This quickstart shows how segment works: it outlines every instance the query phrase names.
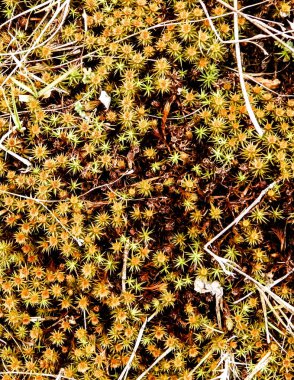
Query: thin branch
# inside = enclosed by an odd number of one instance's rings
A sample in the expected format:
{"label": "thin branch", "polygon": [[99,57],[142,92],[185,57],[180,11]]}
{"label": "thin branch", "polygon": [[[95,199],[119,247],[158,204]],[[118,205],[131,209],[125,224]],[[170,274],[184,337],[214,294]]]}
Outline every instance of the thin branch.
{"label": "thin branch", "polygon": [[[2,193],[14,196],[25,199],[34,201],[38,203],[52,203],[65,202],[69,200],[70,198],[63,199],[57,200],[58,199],[53,200],[41,199],[30,196],[19,194],[5,190],[0,189],[0,194],[2,191]],[[100,188],[107,187],[117,182],[122,178],[127,175],[131,174],[135,171],[131,170],[129,170],[124,173],[117,179],[109,183],[106,183],[93,188],[88,191],[84,193],[79,195],[78,198],[80,198],[86,195],[91,192]],[[131,199],[134,200],[146,200],[146,198],[137,198],[135,199]],[[150,199],[156,199],[161,198],[166,199],[166,197],[157,197],[155,198],[147,198]],[[86,202],[92,203],[96,203],[87,200]]]}
{"label": "thin branch", "polygon": [[287,40],[292,39],[293,41],[294,37],[293,35],[292,37],[292,30],[288,31],[279,31],[276,29],[265,23],[264,21],[273,22],[269,20],[260,20],[255,17],[250,15],[246,15],[246,18],[253,24],[273,38],[283,45],[289,50],[293,53],[294,53],[294,49],[283,40],[277,37],[277,35],[281,36],[287,39]]}
{"label": "thin branch", "polygon": [[[269,289],[270,289],[275,286],[286,278],[291,274],[294,272],[294,269],[293,269],[285,275],[276,280],[272,283],[268,285]],[[233,302],[233,304],[237,304],[247,298],[253,294],[253,292],[249,292],[248,294],[241,298]]]}
{"label": "thin branch", "polygon": [[[258,34],[252,37],[241,39],[239,39],[239,35],[233,39],[227,40],[222,39],[215,26],[212,20],[213,18],[209,13],[206,7],[206,6],[202,0],[199,0],[200,5],[201,5],[206,16],[210,26],[216,37],[218,41],[224,44],[230,44],[239,42],[251,42],[255,40],[259,40],[267,37],[267,35],[262,34]],[[234,10],[234,8],[230,6],[230,9]],[[262,49],[259,45],[258,46]]]}
{"label": "thin branch", "polygon": [[[277,35],[281,35],[285,38],[289,39],[289,37],[288,32],[283,32],[275,30],[277,29],[272,28],[261,21],[252,18],[251,16],[244,13],[222,0],[217,0],[217,2],[223,5],[227,8],[231,10],[236,14],[234,15],[238,14],[246,19],[264,32],[269,36],[273,38],[286,48],[293,53],[294,53],[294,48],[293,48],[284,41],[276,36]],[[273,29],[274,33],[271,31]]]}
{"label": "thin branch", "polygon": [[[50,19],[47,23],[42,29],[40,33],[31,46],[24,55],[22,55],[20,59],[16,65],[10,73],[6,77],[2,82],[0,86],[3,87],[4,85],[16,71],[22,67],[30,53],[41,46],[49,42],[59,31],[64,23],[69,11],[70,0],[65,0],[63,4],[60,5],[60,1],[57,2],[58,6],[54,13]],[[43,42],[39,43],[42,39],[49,27],[57,20],[59,13],[64,10],[64,13],[61,20],[59,22],[58,26],[50,36]],[[39,27],[42,22],[41,21],[37,28]],[[16,51],[15,54],[19,54]],[[44,17],[43,19],[45,19],[45,15]],[[34,32],[36,32],[36,28],[35,30]]]}
{"label": "thin branch", "polygon": [[129,371],[131,367],[131,365],[134,359],[138,348],[142,339],[144,331],[148,322],[149,322],[154,318],[157,313],[158,312],[154,312],[150,317],[146,318],[144,322],[139,331],[135,345],[131,355],[125,367],[119,377],[118,380],[123,380],[127,379],[127,376]]}
{"label": "thin branch", "polygon": [[45,205],[41,202],[39,201],[35,201],[38,203],[46,209],[51,215],[61,226],[72,238],[79,246],[82,246],[84,242],[83,239],[78,238],[72,234],[68,228],[66,227],[65,226],[53,212]]}
{"label": "thin branch", "polygon": [[[221,374],[219,376],[215,377],[212,379],[210,380],[230,380],[231,366],[232,361],[231,360],[231,354],[230,354],[226,352],[221,352],[221,356],[219,362],[217,366],[214,370],[213,372],[221,372]],[[222,364],[223,362],[224,364],[224,365],[222,369],[218,369]]]}
{"label": "thin branch", "polygon": [[191,377],[202,364],[204,362],[213,354],[213,350],[210,350],[199,362],[189,373],[189,374]]}
{"label": "thin branch", "polygon": [[261,1],[257,3],[256,3],[243,7],[240,9],[241,11],[246,9],[258,6],[262,4],[268,3],[269,2],[273,0],[264,0],[262,1]]}
{"label": "thin branch", "polygon": [[275,286],[286,278],[291,274],[294,272],[294,267],[292,270],[283,276],[276,280],[272,283],[268,285],[270,289],[271,288]]}
{"label": "thin branch", "polygon": [[[233,226],[239,222],[248,212],[260,202],[263,197],[277,182],[273,182],[265,189],[264,189],[251,205],[241,212],[238,217],[218,234],[207,243],[204,247],[205,251],[209,253],[219,264],[221,266],[225,273],[230,274],[234,272],[238,273],[255,284],[261,295],[263,309],[265,316],[265,323],[267,338],[269,341],[269,334],[266,313],[266,304],[267,304],[278,320],[287,330],[289,332],[292,334],[293,327],[291,323],[289,323],[289,319],[281,309],[280,311],[281,317],[278,312],[276,307],[272,305],[266,295],[266,293],[281,307],[285,308],[288,311],[293,314],[294,312],[294,307],[270,290],[270,288],[278,283],[281,279],[273,284],[269,285],[263,285],[252,277],[246,273],[235,263],[231,261],[221,257],[212,252],[209,248],[211,245],[213,243]],[[286,324],[282,318],[284,318],[287,322]],[[227,271],[229,267],[231,271]]]}
{"label": "thin branch", "polygon": [[109,183],[100,185],[95,187],[84,193],[78,196],[79,197],[83,197],[88,194],[95,190],[108,186],[110,186],[114,184],[124,177],[133,173],[135,172],[133,171],[135,170],[131,169],[122,174],[119,178]]}
{"label": "thin branch", "polygon": [[170,347],[161,354],[152,364],[152,365],[147,368],[136,380],[141,380],[150,370],[166,356],[174,349],[171,347]]}
{"label": "thin branch", "polygon": [[254,126],[259,136],[262,136],[264,132],[262,128],[261,128],[253,111],[249,98],[246,88],[243,72],[241,55],[240,44],[238,40],[239,38],[238,15],[237,11],[238,9],[238,0],[234,0],[234,6],[235,10],[234,17],[234,36],[236,41],[235,44],[235,48],[237,64],[240,84],[244,99],[246,108],[249,115],[250,119]]}
{"label": "thin branch", "polygon": [[264,316],[265,326],[267,342],[269,344],[271,341],[268,327],[268,323],[267,312],[266,305],[264,297],[264,293],[263,293],[260,291],[259,290],[261,302]]}
{"label": "thin branch", "polygon": [[74,236],[70,231],[50,209],[42,202],[47,202],[45,199],[45,201],[35,198],[14,193],[4,190],[0,189],[0,193],[8,194],[11,195],[24,199],[31,200],[39,204],[47,210],[51,215],[66,232],[71,236],[74,241],[76,241],[79,246],[82,246],[83,244],[83,239],[80,239]]}
{"label": "thin branch", "polygon": [[243,271],[239,268],[238,268],[237,264],[228,261],[227,265],[235,271],[243,276],[248,280],[252,282],[256,285],[259,290],[261,290],[271,296],[276,302],[278,304],[282,306],[291,313],[294,314],[294,307],[288,303],[280,297],[273,292],[271,291],[269,286],[265,286]]}
{"label": "thin branch", "polygon": [[269,352],[267,352],[255,366],[253,370],[244,380],[249,380],[253,379],[258,372],[263,370],[267,365],[269,361],[271,354],[270,350]]}
{"label": "thin branch", "polygon": [[44,7],[51,6],[51,7],[60,1],[59,0],[55,1],[49,0],[45,1],[45,2],[30,8],[10,18],[6,21],[1,24],[0,25],[0,29],[4,26],[10,23],[14,20],[28,13],[35,12],[37,13],[36,10],[39,9],[39,11]]}
{"label": "thin branch", "polygon": [[10,134],[19,129],[17,126],[14,126],[14,127],[2,136],[0,140],[0,149],[4,150],[5,152],[20,161],[27,166],[27,169],[24,171],[27,172],[28,171],[31,165],[32,165],[30,161],[25,158],[22,157],[16,153],[8,149],[2,144],[6,138],[7,138],[11,135]]}
{"label": "thin branch", "polygon": [[[268,306],[269,308],[272,312],[283,327],[292,335],[294,335],[293,330],[294,327],[292,323],[290,322],[289,324],[289,319],[282,310],[281,307],[282,306],[280,303],[280,307],[277,307],[271,304],[268,298],[264,292],[260,290],[261,294],[262,295],[265,302]],[[282,315],[281,317],[278,312],[278,310]],[[284,322],[283,318],[284,318],[287,323]]]}
{"label": "thin branch", "polygon": [[226,227],[206,244],[204,247],[205,250],[210,246],[217,240],[226,232],[230,229],[235,225],[239,223],[241,219],[251,211],[251,209],[255,207],[262,199],[270,189],[271,189],[276,185],[276,181],[274,181],[263,190],[261,191],[260,195],[256,198],[254,202],[244,210]]}
{"label": "thin branch", "polygon": [[57,378],[56,376],[56,380],[60,380],[65,377],[63,376],[64,374],[64,368],[61,368],[59,372]]}

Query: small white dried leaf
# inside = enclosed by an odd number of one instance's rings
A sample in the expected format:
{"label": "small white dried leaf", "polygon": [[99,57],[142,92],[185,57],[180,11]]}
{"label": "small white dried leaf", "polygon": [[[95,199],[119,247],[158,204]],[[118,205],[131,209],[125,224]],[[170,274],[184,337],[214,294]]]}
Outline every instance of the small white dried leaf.
{"label": "small white dried leaf", "polygon": [[223,289],[218,281],[213,281],[211,284],[211,293],[217,297],[222,297],[223,295]]}
{"label": "small white dried leaf", "polygon": [[84,240],[82,239],[77,238],[76,241],[79,246],[83,246],[84,242]]}
{"label": "small white dried leaf", "polygon": [[107,93],[106,91],[101,91],[101,93],[99,99],[103,105],[104,105],[106,109],[110,109],[109,108],[111,102],[111,98]]}
{"label": "small white dried leaf", "polygon": [[19,101],[22,102],[28,102],[32,99],[31,95],[24,94],[20,94],[19,97]]}
{"label": "small white dried leaf", "polygon": [[200,293],[205,293],[211,291],[207,289],[207,281],[205,281],[199,277],[198,276],[195,280],[194,285],[194,290]]}
{"label": "small white dried leaf", "polygon": [[207,280],[200,277],[198,277],[195,279],[194,286],[194,290],[200,293],[211,293],[211,294],[216,296],[217,297],[222,297],[223,295],[223,289],[218,281],[208,282]]}

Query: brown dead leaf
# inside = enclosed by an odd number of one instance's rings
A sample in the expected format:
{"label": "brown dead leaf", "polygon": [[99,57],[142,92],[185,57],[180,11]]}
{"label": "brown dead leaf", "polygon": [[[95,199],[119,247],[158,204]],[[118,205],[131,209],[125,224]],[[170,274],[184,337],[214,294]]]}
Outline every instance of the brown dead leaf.
{"label": "brown dead leaf", "polygon": [[281,83],[279,79],[275,78],[277,79],[270,80],[272,79],[268,79],[261,77],[256,77],[255,80],[256,81],[262,85],[268,88],[273,90],[278,88],[280,84]]}

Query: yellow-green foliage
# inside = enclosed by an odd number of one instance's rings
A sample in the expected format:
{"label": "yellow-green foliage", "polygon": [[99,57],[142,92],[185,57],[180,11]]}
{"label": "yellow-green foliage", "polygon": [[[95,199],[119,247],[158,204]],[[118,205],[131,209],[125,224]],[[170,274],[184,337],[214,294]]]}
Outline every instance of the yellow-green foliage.
{"label": "yellow-green foliage", "polygon": [[[249,117],[236,70],[235,47],[220,40],[234,40],[232,12],[218,1],[94,0],[52,2],[1,0],[0,5],[0,369],[2,379],[42,379],[44,373],[79,379],[118,379],[131,356],[141,327],[147,318],[156,313],[147,324],[127,377],[134,380],[157,360],[162,359],[146,374],[145,379],[175,380],[212,379],[221,375],[227,362],[231,378],[245,379],[266,354],[270,358],[256,379],[290,379],[293,360],[293,325],[285,323],[290,317],[293,298],[290,285],[292,265],[293,229],[293,125],[294,107],[291,66],[293,62],[293,43],[283,35],[274,43],[270,36],[261,40],[241,43],[247,92],[253,111],[264,134],[259,137]],[[273,181],[277,182],[257,206],[214,244],[213,252],[227,259],[256,281],[250,281],[238,273],[230,275],[204,249],[204,245],[242,212]],[[288,25],[285,18],[291,15],[291,2],[269,1],[262,5],[249,8],[251,14]],[[195,276],[208,282],[218,281],[224,292],[220,324],[217,315],[214,294],[194,291]],[[255,284],[267,285],[285,276],[272,290],[290,307],[281,311],[270,295],[265,301]],[[238,19],[240,38],[249,38],[259,33],[245,17]],[[104,91],[112,98],[109,108],[101,97]],[[210,13],[218,38],[204,11]],[[251,2],[239,1],[239,9]],[[265,60],[264,50],[270,51]]]}

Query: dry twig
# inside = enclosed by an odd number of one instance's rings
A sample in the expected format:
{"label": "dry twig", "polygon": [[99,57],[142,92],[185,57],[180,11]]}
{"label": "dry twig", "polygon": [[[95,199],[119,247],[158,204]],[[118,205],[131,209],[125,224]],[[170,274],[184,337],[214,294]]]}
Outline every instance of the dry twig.
{"label": "dry twig", "polygon": [[[143,336],[144,331],[148,322],[149,322],[154,318],[157,313],[158,312],[154,312],[150,317],[146,318],[144,322],[139,331],[135,345],[131,355],[125,367],[119,377],[118,380],[126,380],[127,378],[128,373],[131,367],[131,365],[134,359],[139,346]],[[138,380],[140,378],[136,379]]]}

